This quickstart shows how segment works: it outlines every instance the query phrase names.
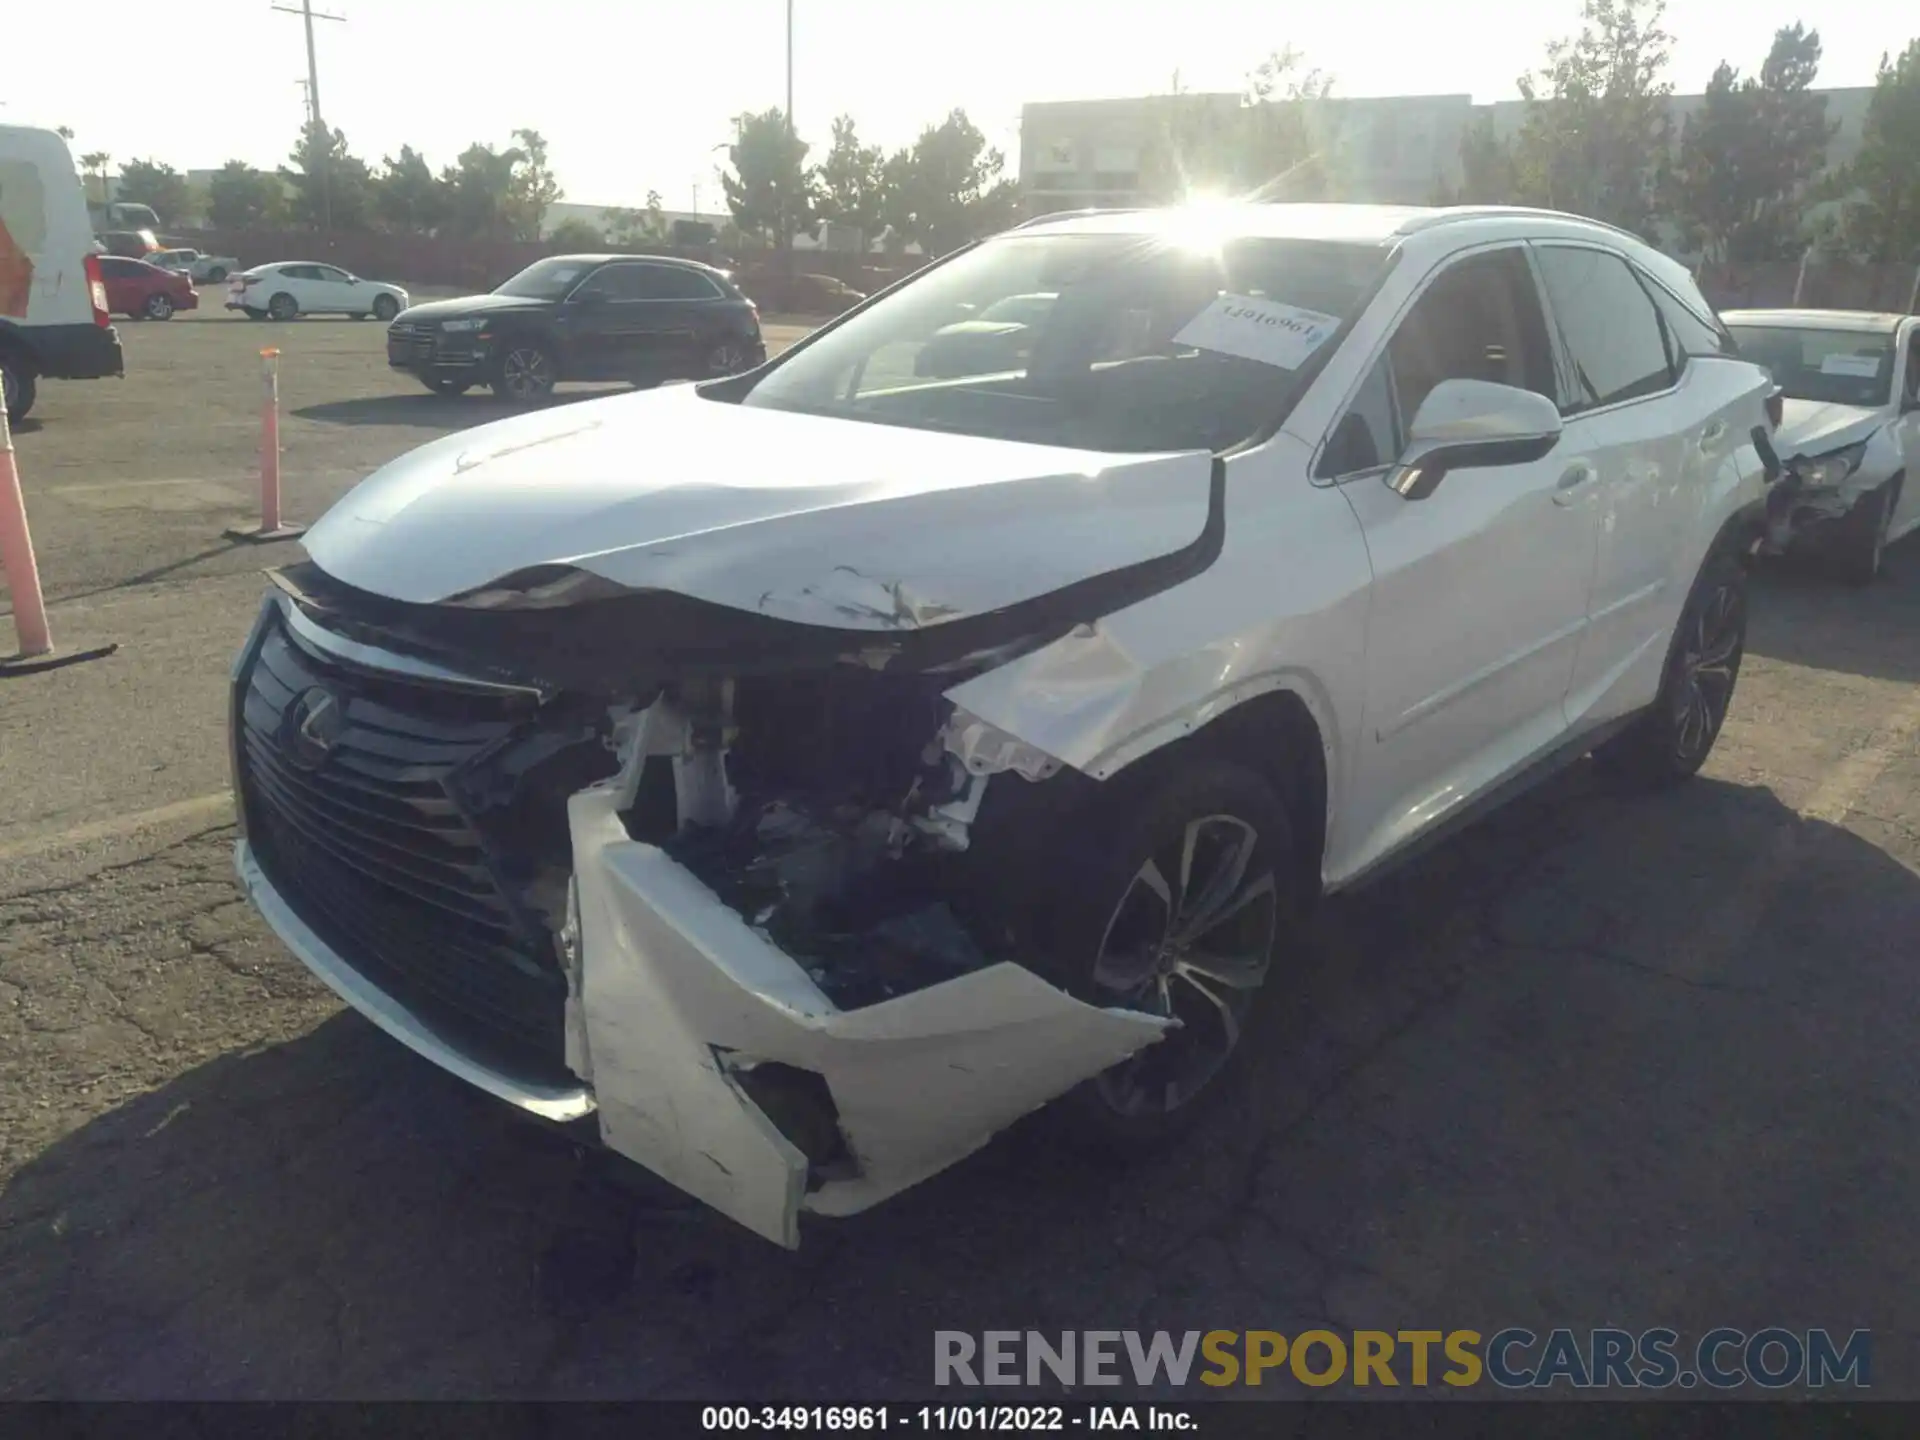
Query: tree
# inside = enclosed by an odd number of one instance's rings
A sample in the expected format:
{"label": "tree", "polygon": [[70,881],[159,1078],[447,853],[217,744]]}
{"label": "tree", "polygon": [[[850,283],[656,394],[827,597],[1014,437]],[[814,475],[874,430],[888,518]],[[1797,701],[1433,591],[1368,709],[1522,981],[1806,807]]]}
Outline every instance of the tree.
{"label": "tree", "polygon": [[1742,80],[1732,65],[1722,62],[1710,81],[1700,110],[1686,121],[1663,187],[1684,239],[1712,261],[1750,262],[1794,258],[1804,248],[1804,218],[1814,200],[1834,126],[1826,118],[1826,98],[1811,91],[1822,53],[1818,34],[1797,24],[1778,30],[1759,77]]}
{"label": "tree", "polygon": [[62,125],[56,128],[56,133],[63,139],[70,142],[75,138],[75,131],[70,127]]}
{"label": "tree", "polygon": [[352,154],[342,131],[311,120],[302,129],[299,142],[289,158],[293,168],[282,168],[280,173],[292,190],[291,215],[300,224],[316,229],[357,230],[366,229],[373,212],[373,190],[370,172],[365,162]]}
{"label": "tree", "polygon": [[227,161],[211,178],[208,185],[208,221],[218,231],[247,231],[274,224],[283,219],[286,208],[285,188],[279,177],[263,172],[238,159]]}
{"label": "tree", "polygon": [[166,222],[183,215],[189,207],[190,200],[189,189],[185,177],[168,165],[148,160],[132,160],[122,169],[117,198],[121,201],[148,205]]}
{"label": "tree", "polygon": [[824,162],[813,171],[817,213],[827,221],[852,228],[858,233],[862,251],[881,227],[884,199],[883,152],[879,147],[860,144],[853,117],[844,114],[833,122],[831,144]]}
{"label": "tree", "polygon": [[111,157],[108,152],[98,151],[84,154],[79,158],[84,171],[90,178],[97,180],[99,198],[98,203],[104,205],[108,199],[108,185],[107,170]]}
{"label": "tree", "polygon": [[539,239],[549,207],[564,195],[550,165],[548,144],[538,131],[522,127],[512,133],[518,144],[512,153],[517,155],[509,190],[508,217],[513,238],[526,240]]}
{"label": "tree", "polygon": [[577,252],[596,252],[604,250],[607,245],[607,236],[599,229],[586,220],[576,217],[565,220],[558,224],[546,238],[557,250]]}
{"label": "tree", "polygon": [[382,170],[372,179],[374,210],[381,222],[389,229],[408,233],[431,234],[443,223],[447,215],[448,203],[442,180],[434,175],[424,156],[404,144],[398,156],[383,157]]}
{"label": "tree", "polygon": [[1140,189],[1157,200],[1176,203],[1194,195],[1255,195],[1272,199],[1314,198],[1325,193],[1336,161],[1330,114],[1320,103],[1331,93],[1332,76],[1307,66],[1301,53],[1291,47],[1273,52],[1250,72],[1239,104],[1222,104],[1213,96],[1191,96],[1177,87],[1167,99],[1162,133],[1143,161]]}
{"label": "tree", "polygon": [[1587,216],[1644,234],[1651,227],[1659,159],[1667,153],[1670,133],[1666,102],[1673,88],[1665,78],[1672,40],[1663,27],[1665,0],[1584,0],[1580,33],[1550,44],[1542,70],[1518,82],[1528,110],[1514,154],[1519,198]]}
{"label": "tree", "polygon": [[785,249],[795,233],[812,225],[813,195],[804,164],[809,146],[792,133],[784,112],[777,107],[760,113],[745,113],[734,118],[735,136],[727,151],[730,169],[720,174],[732,220],[743,234],[756,236]]}
{"label": "tree", "polygon": [[890,222],[919,244],[930,256],[943,254],[1012,222],[1017,187],[1000,177],[1005,160],[961,109],[954,109],[940,124],[927,127],[909,150],[883,164],[888,196],[883,208]]}
{"label": "tree", "polygon": [[1444,188],[1440,199],[1449,204],[1509,204],[1515,201],[1517,185],[1512,149],[1496,132],[1491,112],[1481,111],[1473,116],[1463,129],[1459,146],[1460,180],[1457,187]]}
{"label": "tree", "polygon": [[1883,55],[1863,127],[1860,151],[1845,172],[1841,185],[1852,195],[1842,215],[1841,236],[1847,248],[1861,259],[1880,262],[1920,260],[1920,40],[1910,42],[1897,59]]}
{"label": "tree", "polygon": [[623,246],[661,245],[667,241],[669,229],[660,193],[656,190],[648,192],[645,206],[641,208],[619,208],[603,211],[609,237],[616,243]]}
{"label": "tree", "polygon": [[525,157],[517,148],[499,152],[490,145],[475,143],[461,153],[455,165],[444,170],[441,177],[447,206],[446,229],[462,238],[496,240],[516,237],[520,218],[516,212],[515,171]]}

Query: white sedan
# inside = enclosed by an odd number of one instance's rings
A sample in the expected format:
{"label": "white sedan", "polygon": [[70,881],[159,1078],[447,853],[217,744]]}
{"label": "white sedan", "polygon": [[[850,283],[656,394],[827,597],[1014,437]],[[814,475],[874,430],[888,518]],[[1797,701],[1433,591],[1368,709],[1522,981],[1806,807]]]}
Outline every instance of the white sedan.
{"label": "white sedan", "polygon": [[369,315],[385,323],[409,305],[408,292],[399,286],[363,279],[335,266],[317,262],[279,262],[254,267],[231,278],[225,309],[243,311],[249,318],[285,321],[310,314],[340,314],[363,320]]}

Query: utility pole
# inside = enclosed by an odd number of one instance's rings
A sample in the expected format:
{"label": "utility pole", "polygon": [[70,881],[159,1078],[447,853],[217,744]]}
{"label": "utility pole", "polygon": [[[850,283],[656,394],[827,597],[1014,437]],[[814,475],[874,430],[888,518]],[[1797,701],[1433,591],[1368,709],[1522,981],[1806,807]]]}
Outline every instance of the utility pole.
{"label": "utility pole", "polygon": [[[794,8],[794,0],[786,0],[786,98],[785,111],[790,153],[799,169],[797,137],[793,108]],[[787,290],[791,292],[794,272],[793,247],[795,220],[793,205],[797,198],[788,188],[783,218],[784,277]],[[790,305],[793,299],[789,292],[787,299]]]}
{"label": "utility pole", "polygon": [[306,83],[310,132],[319,132],[320,148],[315,152],[318,161],[323,231],[331,229],[330,178],[329,172],[330,132],[325,130],[317,77],[317,63],[313,24],[315,19],[344,22],[344,15],[313,12],[311,0],[301,0],[299,8],[277,4],[270,6],[276,12],[301,15],[304,24],[308,77]]}

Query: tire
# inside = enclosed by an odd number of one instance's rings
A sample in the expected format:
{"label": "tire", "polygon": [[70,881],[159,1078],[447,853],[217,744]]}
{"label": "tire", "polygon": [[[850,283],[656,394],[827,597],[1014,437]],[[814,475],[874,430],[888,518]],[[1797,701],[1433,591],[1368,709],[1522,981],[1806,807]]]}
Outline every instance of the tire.
{"label": "tire", "polygon": [[1628,789],[1657,790],[1681,783],[1696,774],[1711,752],[1731,705],[1743,656],[1747,619],[1748,571],[1735,554],[1721,549],[1708,559],[1692,587],[1668,651],[1661,687],[1653,704],[1624,731],[1594,752],[1594,758],[1611,777]]}
{"label": "tire", "polygon": [[422,377],[422,382],[427,389],[438,395],[453,397],[464,395],[471,387],[474,382],[447,378],[436,378]]}
{"label": "tire", "polygon": [[154,294],[148,298],[143,308],[143,318],[164,322],[171,319],[175,310],[173,299],[165,294]]}
{"label": "tire", "polygon": [[1894,479],[1862,498],[1845,518],[1842,533],[1835,537],[1836,545],[1832,558],[1834,568],[1842,579],[1851,584],[1864,587],[1875,582],[1883,572],[1885,550],[1896,504],[1899,480]]}
{"label": "tire", "polygon": [[31,410],[37,397],[37,383],[35,375],[16,354],[0,353],[0,396],[4,396],[4,402],[10,423],[19,423]]}
{"label": "tire", "polygon": [[267,308],[267,315],[276,322],[289,322],[299,315],[298,304],[291,295],[285,292],[278,292],[270,298]]}
{"label": "tire", "polygon": [[746,346],[740,342],[732,340],[721,340],[710,348],[705,359],[705,376],[716,378],[737,374],[752,367],[750,355]]}
{"label": "tire", "polygon": [[514,404],[526,405],[536,403],[550,396],[558,377],[557,367],[551,351],[536,341],[512,341],[503,349],[496,363],[491,387],[497,396]]}
{"label": "tire", "polygon": [[[1264,778],[1242,764],[1192,756],[1183,765],[1117,788],[1068,825],[1085,846],[1062,857],[1068,869],[1036,931],[1046,939],[1035,971],[1090,1004],[1176,1014],[1186,1023],[1062,1097],[1049,1117],[1067,1142],[1119,1155],[1144,1153],[1183,1136],[1228,1087],[1225,1082],[1247,1053],[1241,1042],[1278,948],[1298,933],[1297,850],[1285,806]],[[1220,914],[1227,915],[1195,927],[1196,912]]]}
{"label": "tire", "polygon": [[225,267],[216,266],[209,270],[205,283],[212,284],[220,284],[226,280],[228,273]]}
{"label": "tire", "polygon": [[372,312],[373,317],[384,324],[392,321],[399,312],[398,302],[391,296],[381,295],[373,301]]}

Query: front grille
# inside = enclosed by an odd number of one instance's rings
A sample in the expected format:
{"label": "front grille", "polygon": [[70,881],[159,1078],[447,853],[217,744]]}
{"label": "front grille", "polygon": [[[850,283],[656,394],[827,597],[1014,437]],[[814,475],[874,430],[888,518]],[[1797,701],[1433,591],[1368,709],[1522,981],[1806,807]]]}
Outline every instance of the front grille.
{"label": "front grille", "polygon": [[[456,782],[513,733],[519,722],[508,703],[324,665],[294,643],[276,621],[241,681],[239,771],[250,841],[262,870],[289,905],[340,957],[462,1051],[523,1078],[554,1084],[574,1083],[564,1059],[565,983],[548,932],[503,889],[488,842],[458,801]],[[288,709],[316,685],[343,703],[344,720],[336,740],[317,765],[306,768],[294,760]]]}
{"label": "front grille", "polygon": [[431,325],[403,322],[390,325],[387,336],[389,364],[415,364],[429,362],[434,354],[435,331]]}

